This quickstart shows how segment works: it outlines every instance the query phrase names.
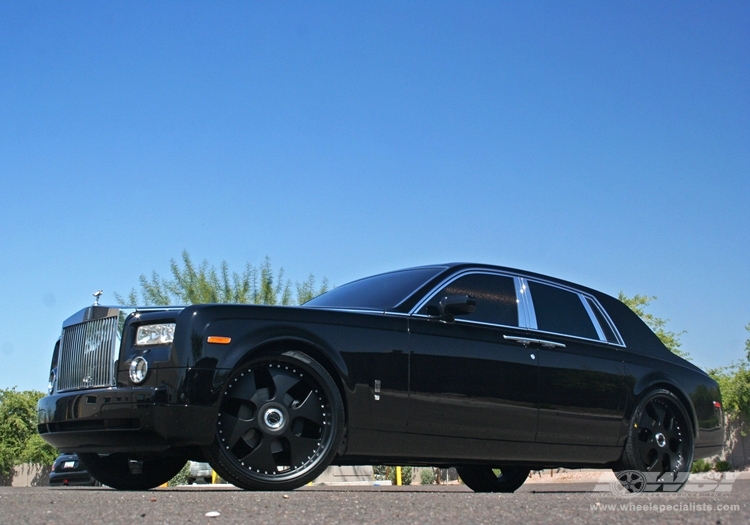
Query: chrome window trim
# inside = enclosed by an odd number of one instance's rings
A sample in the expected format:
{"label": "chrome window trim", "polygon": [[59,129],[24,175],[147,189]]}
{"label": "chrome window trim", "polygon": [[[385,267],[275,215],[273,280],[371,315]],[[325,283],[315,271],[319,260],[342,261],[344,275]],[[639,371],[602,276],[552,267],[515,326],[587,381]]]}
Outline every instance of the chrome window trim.
{"label": "chrome window trim", "polygon": [[[625,348],[622,337],[606,311],[593,296],[570,286],[563,285],[541,278],[528,278],[505,271],[496,271],[488,269],[466,269],[443,280],[426,294],[407,315],[411,317],[422,318],[431,318],[427,315],[417,313],[443,288],[459,278],[471,274],[482,274],[507,277],[514,279],[518,305],[519,322],[518,326],[507,325],[483,322],[460,318],[456,318],[455,322],[484,326],[532,330],[541,334],[546,334],[585,341],[594,342]],[[529,285],[530,281],[558,288],[577,295],[582,302],[600,340],[575,335],[542,330],[538,328],[532,295]],[[596,307],[603,318],[608,324],[618,342],[609,342],[592,308]]]}
{"label": "chrome window trim", "polygon": [[524,286],[521,278],[517,276],[514,276],[514,281],[516,293],[516,298],[518,313],[519,323],[519,327],[528,327],[528,317],[525,298],[524,297]]}
{"label": "chrome window trim", "polygon": [[532,295],[527,279],[523,277],[518,277],[521,293],[521,301],[523,302],[526,315],[526,323],[524,327],[531,330],[537,330],[538,327],[536,317]]}
{"label": "chrome window trim", "polygon": [[603,330],[598,321],[590,305],[588,300],[580,293],[577,294],[591,320],[596,331],[600,341],[608,342]]}
{"label": "chrome window trim", "polygon": [[[541,330],[536,326],[536,318],[534,312],[534,321],[535,326],[533,330],[542,333],[602,343],[614,346],[625,347],[624,343],[616,327],[605,310],[594,297],[577,289],[539,278],[533,278],[531,279],[524,279],[527,285],[531,281],[554,287],[576,294],[583,303],[585,309],[600,339],[594,339],[570,334],[566,334]],[[618,341],[614,342],[608,341],[587,299],[590,300],[599,311],[608,324]],[[533,313],[533,299],[529,288],[527,298],[531,303],[530,309]]]}
{"label": "chrome window trim", "polygon": [[[594,297],[583,293],[593,311],[594,307],[600,314],[609,327],[617,342],[611,342],[607,340],[605,335],[604,339],[607,343],[625,348],[624,341],[616,326],[606,311]],[[595,313],[594,316],[596,318]]]}
{"label": "chrome window trim", "polygon": [[[524,329],[524,327],[521,327],[509,325],[505,325],[465,319],[456,318],[454,322],[456,324],[466,324],[489,327],[495,328]],[[431,319],[431,317],[427,315],[423,314],[414,314],[409,317],[424,319]]]}
{"label": "chrome window trim", "polygon": [[302,305],[297,306],[302,307],[312,310],[325,311],[332,311],[346,313],[351,313],[369,315],[401,317],[409,317],[410,314],[403,312],[397,312],[389,310],[376,309],[356,308],[323,307],[305,307]]}

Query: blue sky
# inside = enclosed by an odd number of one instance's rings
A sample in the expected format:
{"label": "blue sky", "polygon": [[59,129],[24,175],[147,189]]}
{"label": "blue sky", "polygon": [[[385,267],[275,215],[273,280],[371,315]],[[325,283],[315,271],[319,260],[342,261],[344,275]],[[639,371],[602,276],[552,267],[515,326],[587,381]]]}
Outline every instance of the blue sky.
{"label": "blue sky", "polygon": [[312,274],[337,284],[380,271],[436,262],[473,261],[523,268],[575,281],[611,293],[657,295],[650,312],[667,319],[699,366],[720,366],[742,357],[750,317],[750,3],[744,2],[200,2],[47,2],[7,1],[0,3],[0,347],[0,388],[45,389],[52,347],[65,317],[92,302],[91,292],[104,289],[103,302],[114,302],[113,292],[128,293],[143,272],[169,273],[169,261],[186,248],[194,258],[240,270],[247,262],[258,265],[267,254],[294,282]]}

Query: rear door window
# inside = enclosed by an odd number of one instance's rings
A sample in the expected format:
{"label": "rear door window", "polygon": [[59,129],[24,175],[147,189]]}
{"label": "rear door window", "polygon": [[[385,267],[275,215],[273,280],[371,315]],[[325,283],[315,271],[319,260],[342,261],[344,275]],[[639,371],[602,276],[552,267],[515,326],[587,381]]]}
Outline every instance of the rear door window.
{"label": "rear door window", "polygon": [[585,307],[579,294],[562,288],[528,280],[533,306],[536,316],[537,330],[580,337],[596,340],[600,339],[590,316]]}

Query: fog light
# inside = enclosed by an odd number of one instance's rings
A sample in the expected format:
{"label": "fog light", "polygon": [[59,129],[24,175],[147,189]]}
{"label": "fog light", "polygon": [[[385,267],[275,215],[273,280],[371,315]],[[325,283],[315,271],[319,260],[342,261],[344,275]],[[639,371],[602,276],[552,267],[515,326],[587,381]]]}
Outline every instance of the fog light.
{"label": "fog light", "polygon": [[134,383],[138,384],[143,382],[146,378],[148,371],[148,362],[143,357],[139,356],[133,359],[130,364],[129,370],[129,374],[130,380]]}

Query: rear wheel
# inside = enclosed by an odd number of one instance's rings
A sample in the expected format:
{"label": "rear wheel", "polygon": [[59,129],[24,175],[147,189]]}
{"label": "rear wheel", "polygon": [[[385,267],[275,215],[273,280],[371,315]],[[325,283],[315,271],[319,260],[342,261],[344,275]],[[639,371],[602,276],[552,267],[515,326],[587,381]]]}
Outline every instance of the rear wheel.
{"label": "rear wheel", "polygon": [[688,415],[679,399],[669,391],[664,389],[658,389],[648,393],[638,405],[633,415],[619,470],[616,474],[623,487],[629,492],[675,491],[680,489],[688,479],[694,451],[693,434]]}
{"label": "rear wheel", "polygon": [[290,490],[302,486],[316,478],[326,468],[337,452],[344,432],[344,411],[341,396],[332,378],[320,364],[302,352],[291,351],[280,354],[257,357],[235,371],[226,384],[220,404],[215,441],[203,450],[214,470],[224,479],[239,487],[250,490]]}
{"label": "rear wheel", "polygon": [[186,458],[155,456],[141,459],[137,458],[130,458],[127,454],[119,453],[104,455],[92,453],[78,453],[79,458],[89,473],[98,481],[113,488],[123,490],[145,490],[159,486],[169,481],[182,469],[186,462]]}
{"label": "rear wheel", "polygon": [[508,493],[513,492],[519,488],[525,481],[530,473],[530,469],[511,467],[469,466],[455,467],[458,474],[465,484],[475,492],[497,492]]}

